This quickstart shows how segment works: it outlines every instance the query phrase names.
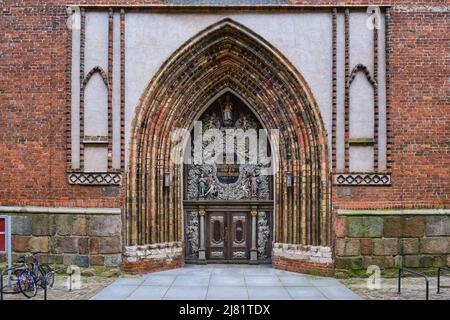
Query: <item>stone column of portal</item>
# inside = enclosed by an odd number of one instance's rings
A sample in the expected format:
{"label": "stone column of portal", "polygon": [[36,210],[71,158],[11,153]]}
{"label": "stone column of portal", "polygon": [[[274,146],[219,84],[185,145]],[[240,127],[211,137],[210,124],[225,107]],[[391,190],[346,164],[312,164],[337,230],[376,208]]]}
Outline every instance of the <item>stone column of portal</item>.
{"label": "stone column of portal", "polygon": [[201,262],[206,263],[205,244],[205,218],[206,210],[204,209],[199,209],[200,221],[200,233],[199,237],[200,239],[199,258],[198,257],[200,263]]}
{"label": "stone column of portal", "polygon": [[257,226],[256,223],[257,209],[252,209],[250,214],[251,214],[252,225],[251,240],[250,260],[250,263],[256,263],[257,261],[257,256],[256,237],[256,230]]}

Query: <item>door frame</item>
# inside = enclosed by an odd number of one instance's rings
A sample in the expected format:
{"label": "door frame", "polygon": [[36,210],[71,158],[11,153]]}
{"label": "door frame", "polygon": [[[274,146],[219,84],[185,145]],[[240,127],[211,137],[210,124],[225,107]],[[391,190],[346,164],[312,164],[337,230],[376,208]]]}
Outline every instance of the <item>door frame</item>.
{"label": "door frame", "polygon": [[[244,212],[249,214],[247,226],[248,230],[248,244],[251,249],[251,227],[250,210],[257,208],[258,212],[262,211],[266,212],[270,212],[269,222],[270,230],[269,240],[270,250],[270,256],[266,259],[260,259],[250,262],[257,264],[269,264],[272,262],[271,257],[271,252],[274,241],[275,231],[275,220],[274,200],[244,200],[232,201],[228,200],[224,201],[212,200],[208,200],[186,201],[185,199],[183,209],[183,235],[185,252],[188,252],[189,246],[186,236],[186,223],[189,212],[198,211],[202,208],[208,213],[213,212]],[[188,257],[185,253],[184,257],[187,264],[204,264],[205,262],[209,264],[249,264],[251,259],[241,260],[234,259],[229,260],[211,259],[206,259],[206,261],[202,261]],[[209,230],[206,221],[206,215],[205,217],[205,234],[208,234]]]}

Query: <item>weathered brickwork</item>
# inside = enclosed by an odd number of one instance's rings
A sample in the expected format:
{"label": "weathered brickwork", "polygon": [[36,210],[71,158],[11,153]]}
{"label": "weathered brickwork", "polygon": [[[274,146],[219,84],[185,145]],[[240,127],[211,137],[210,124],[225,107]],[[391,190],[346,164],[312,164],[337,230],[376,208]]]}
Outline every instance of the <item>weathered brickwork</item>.
{"label": "weathered brickwork", "polygon": [[[389,63],[390,67],[390,113],[387,118],[391,131],[387,134],[393,138],[388,143],[388,151],[391,155],[392,186],[375,188],[365,187],[352,188],[336,187],[334,194],[333,205],[340,208],[356,208],[449,207],[449,198],[450,182],[447,178],[449,165],[448,128],[448,112],[445,111],[448,104],[448,75],[450,71],[448,54],[448,42],[445,38],[449,31],[448,12],[415,12],[393,6],[391,10],[390,25]],[[436,1],[435,5],[444,3]]]}
{"label": "weathered brickwork", "polygon": [[278,269],[296,272],[327,276],[333,275],[334,271],[333,266],[332,251],[330,247],[299,245],[280,243],[275,243],[273,247],[272,262],[273,266]]}
{"label": "weathered brickwork", "polygon": [[[16,1],[2,1],[0,12],[0,153],[0,205],[7,205],[125,208],[126,180],[124,175],[121,186],[88,186],[69,183],[67,175],[67,121],[70,96],[70,33],[66,25],[67,14],[64,4],[59,1],[26,0]],[[333,186],[331,190],[331,202],[334,209],[422,208],[449,208],[450,196],[448,126],[448,94],[450,67],[448,52],[448,1],[401,0],[397,1],[370,1],[354,0],[339,4],[394,4],[388,16],[388,138],[388,165],[392,180],[389,186]],[[287,270],[305,272],[322,268],[327,275],[332,268],[362,270],[373,263],[386,268],[394,267],[394,256],[402,256],[407,267],[436,267],[449,263],[449,216],[365,216],[351,217],[337,216],[333,209],[334,260],[326,265],[283,257],[274,257],[273,262],[276,267]],[[14,214],[13,219],[13,250],[15,256],[31,251],[42,251],[43,261],[68,264],[117,266],[122,260],[122,226],[120,216],[108,216],[40,214]],[[177,267],[183,265],[182,258],[165,259],[156,258],[151,261],[137,261],[124,264],[124,270],[139,270]],[[115,0],[81,0],[79,4],[165,4],[164,0],[125,1]],[[292,4],[313,5],[335,5],[336,1],[290,0]],[[300,241],[299,236],[285,235],[283,237]]]}
{"label": "weathered brickwork", "polygon": [[184,265],[183,252],[183,244],[180,242],[170,242],[163,244],[155,244],[143,246],[130,246],[125,248],[124,259],[122,267],[124,271],[134,273],[161,271],[183,266]]}

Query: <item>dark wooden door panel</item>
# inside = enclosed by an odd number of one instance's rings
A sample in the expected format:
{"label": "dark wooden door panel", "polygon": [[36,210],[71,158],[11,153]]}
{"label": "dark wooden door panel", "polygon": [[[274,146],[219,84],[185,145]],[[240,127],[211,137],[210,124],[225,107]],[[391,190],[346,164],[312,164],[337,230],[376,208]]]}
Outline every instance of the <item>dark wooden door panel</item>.
{"label": "dark wooden door panel", "polygon": [[226,222],[227,215],[224,213],[209,213],[207,216],[208,221],[207,226],[207,237],[208,259],[227,259],[227,251],[226,226],[227,220]]}
{"label": "dark wooden door panel", "polygon": [[207,258],[213,260],[245,260],[249,259],[249,247],[250,241],[249,236],[250,232],[249,215],[247,212],[212,212],[207,214],[207,230],[206,234],[207,254]]}
{"label": "dark wooden door panel", "polygon": [[247,260],[249,257],[249,241],[248,237],[249,233],[248,226],[248,213],[229,213],[228,218],[230,227],[229,230],[229,240],[228,244],[230,249],[228,258],[234,260]]}

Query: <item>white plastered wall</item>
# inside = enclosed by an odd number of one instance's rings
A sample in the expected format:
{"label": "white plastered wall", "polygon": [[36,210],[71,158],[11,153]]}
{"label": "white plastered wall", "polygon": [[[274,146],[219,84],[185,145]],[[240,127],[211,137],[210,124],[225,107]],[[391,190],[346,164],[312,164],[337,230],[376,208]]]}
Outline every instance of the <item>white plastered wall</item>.
{"label": "white plastered wall", "polygon": [[[226,18],[230,18],[249,28],[269,42],[285,55],[301,73],[308,84],[319,106],[328,135],[328,142],[331,150],[332,86],[332,21],[331,12],[318,11],[298,13],[251,13],[229,14],[180,14],[140,12],[126,12],[125,20],[125,168],[131,133],[131,126],[136,106],[147,85],[166,59],[190,38],[210,25]],[[108,64],[107,46],[108,32],[108,12],[86,12],[85,73],[98,64],[107,72]],[[358,63],[364,64],[373,75],[373,32],[365,26],[368,15],[364,12],[350,12],[350,70]],[[344,166],[344,93],[345,89],[344,72],[344,20],[343,13],[339,12],[337,18],[337,139],[336,147],[338,172]],[[113,40],[113,167],[120,167],[120,44],[119,13],[114,13]],[[77,119],[79,104],[76,95],[78,89],[79,73],[79,33],[73,32],[72,67],[72,140],[73,163],[78,163],[79,138],[77,134],[79,123]],[[384,27],[379,31],[379,117],[380,121],[379,136],[379,160],[381,170],[385,165],[385,86]],[[351,156],[351,161],[357,168],[365,167],[370,156]],[[358,132],[359,123],[351,123],[352,131]],[[361,101],[370,101],[366,98],[358,96]],[[361,112],[368,112],[363,108]]]}

